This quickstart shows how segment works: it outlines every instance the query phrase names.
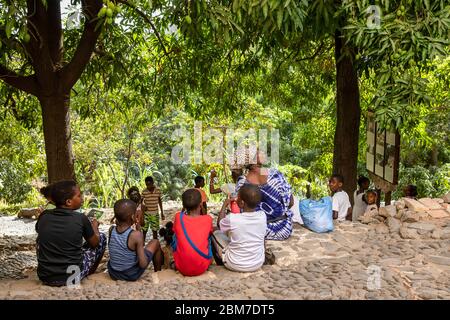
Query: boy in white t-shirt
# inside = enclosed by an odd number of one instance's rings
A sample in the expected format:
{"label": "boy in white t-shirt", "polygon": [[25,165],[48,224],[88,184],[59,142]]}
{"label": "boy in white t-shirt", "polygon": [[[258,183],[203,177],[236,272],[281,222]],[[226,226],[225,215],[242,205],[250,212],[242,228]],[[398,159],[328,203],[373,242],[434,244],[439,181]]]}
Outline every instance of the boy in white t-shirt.
{"label": "boy in white t-shirt", "polygon": [[265,237],[267,226],[266,214],[262,211],[254,211],[261,200],[261,192],[257,185],[246,184],[238,191],[237,202],[238,206],[242,209],[243,213],[226,213],[228,205],[226,200],[219,215],[217,224],[220,230],[215,231],[212,238],[214,257],[218,265],[223,265],[230,270],[242,272],[250,272],[258,270],[265,263]]}
{"label": "boy in white t-shirt", "polygon": [[339,221],[351,220],[352,214],[352,210],[351,205],[348,194],[344,191],[342,189],[344,181],[342,175],[338,174],[333,174],[329,180],[329,187],[332,192],[332,201],[333,219],[337,219]]}

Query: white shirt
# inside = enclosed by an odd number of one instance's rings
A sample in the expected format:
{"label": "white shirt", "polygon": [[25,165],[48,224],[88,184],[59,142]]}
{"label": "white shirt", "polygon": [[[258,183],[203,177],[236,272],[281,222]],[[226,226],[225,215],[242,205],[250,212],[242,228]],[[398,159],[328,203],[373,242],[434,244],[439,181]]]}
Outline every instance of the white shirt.
{"label": "white shirt", "polygon": [[262,211],[256,211],[254,212],[245,212],[238,214],[229,214],[220,221],[220,230],[224,232],[229,232],[230,243],[224,250],[223,260],[226,265],[226,267],[236,271],[247,272],[255,271],[263,265],[265,258],[265,252],[264,243],[267,226],[266,214]]}
{"label": "white shirt", "polygon": [[367,205],[363,200],[364,192],[362,193],[357,194],[358,190],[355,190],[354,195],[354,204],[352,212],[352,221],[358,221],[358,217],[362,215],[365,211],[367,207]]}
{"label": "white shirt", "polygon": [[339,191],[334,194],[332,198],[332,210],[338,212],[338,216],[337,220],[340,221],[344,221],[347,215],[349,207],[350,209],[351,207],[351,203],[350,203],[348,194],[344,191]]}

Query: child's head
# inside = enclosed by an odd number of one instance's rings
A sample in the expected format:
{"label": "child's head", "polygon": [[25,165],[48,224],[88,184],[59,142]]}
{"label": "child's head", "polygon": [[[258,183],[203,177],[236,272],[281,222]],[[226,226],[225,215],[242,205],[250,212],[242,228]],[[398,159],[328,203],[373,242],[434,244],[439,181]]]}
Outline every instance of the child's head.
{"label": "child's head", "polygon": [[358,179],[358,185],[362,190],[366,190],[368,189],[370,184],[370,180],[366,177],[364,176],[360,176]]}
{"label": "child's head", "polygon": [[329,182],[329,187],[332,192],[336,192],[340,190],[342,188],[344,181],[343,176],[339,174],[334,174],[330,177]]}
{"label": "child's head", "polygon": [[65,180],[54,183],[51,188],[51,198],[54,203],[56,207],[60,207],[69,209],[76,210],[80,208],[83,202],[83,198],[79,187],[75,181],[71,180]]}
{"label": "child's head", "polygon": [[127,224],[132,225],[134,222],[134,215],[136,211],[136,203],[133,201],[129,199],[121,199],[117,201],[116,201],[114,205],[114,216],[118,224]]}
{"label": "child's head", "polygon": [[414,185],[408,185],[404,188],[403,193],[404,191],[404,196],[410,198],[416,198],[418,194],[417,189],[418,188]]}
{"label": "child's head", "polygon": [[201,201],[201,194],[199,190],[195,189],[187,189],[182,195],[182,203],[187,212],[196,211],[194,210],[200,209]]}
{"label": "child's head", "polygon": [[52,202],[51,195],[51,185],[48,185],[43,187],[39,190],[42,196],[48,200],[46,201]]}
{"label": "child's head", "polygon": [[129,199],[133,201],[137,204],[141,201],[141,196],[139,190],[136,186],[133,186],[127,191],[127,195]]}
{"label": "child's head", "polygon": [[258,205],[261,201],[262,196],[260,190],[258,186],[253,184],[246,184],[239,189],[237,200],[237,203],[240,208],[244,208],[248,210],[254,210]]}
{"label": "child's head", "polygon": [[376,191],[372,190],[368,190],[366,193],[366,196],[367,202],[369,205],[376,204],[378,195]]}
{"label": "child's head", "polygon": [[204,177],[200,176],[196,176],[194,179],[196,189],[197,188],[201,188],[205,186],[205,181]]}
{"label": "child's head", "polygon": [[242,176],[243,172],[243,170],[242,169],[238,169],[234,168],[231,170],[231,174],[232,180],[234,183],[237,183],[239,177]]}
{"label": "child's head", "polygon": [[154,181],[153,177],[149,176],[148,175],[145,179],[145,183],[147,188],[153,188],[154,186]]}
{"label": "child's head", "polygon": [[174,233],[173,228],[173,223],[171,222],[167,222],[164,228],[162,228],[159,230],[159,234],[165,241],[167,245],[170,245],[172,241]]}

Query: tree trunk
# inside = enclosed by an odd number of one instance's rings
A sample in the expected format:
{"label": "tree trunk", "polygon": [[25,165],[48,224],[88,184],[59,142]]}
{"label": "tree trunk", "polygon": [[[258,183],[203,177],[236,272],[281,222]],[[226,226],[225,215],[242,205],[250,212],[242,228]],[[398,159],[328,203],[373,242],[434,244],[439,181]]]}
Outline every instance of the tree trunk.
{"label": "tree trunk", "polygon": [[[337,118],[334,142],[333,171],[342,175],[344,179],[344,185],[343,189],[348,193],[352,202],[353,202],[352,194],[356,188],[357,174],[358,145],[359,141],[360,113],[361,115],[358,79],[356,69],[353,63],[354,53],[344,46],[345,39],[340,38],[340,32],[336,32],[335,40],[336,78],[336,84],[337,90],[336,94],[337,108]],[[343,49],[347,50],[349,55],[342,56]]]}
{"label": "tree trunk", "polygon": [[41,104],[46,155],[47,160],[48,182],[51,183],[62,180],[71,179],[75,180],[74,161],[72,151],[72,146],[70,122],[70,114],[69,110],[70,98],[69,94],[65,95],[59,95],[48,97],[42,97],[39,99]]}

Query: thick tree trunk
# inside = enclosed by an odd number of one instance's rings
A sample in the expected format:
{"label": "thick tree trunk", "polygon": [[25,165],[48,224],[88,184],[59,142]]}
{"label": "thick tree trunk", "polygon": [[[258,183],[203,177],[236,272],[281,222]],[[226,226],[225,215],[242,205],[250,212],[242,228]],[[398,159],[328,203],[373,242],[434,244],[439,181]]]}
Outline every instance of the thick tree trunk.
{"label": "thick tree trunk", "polygon": [[333,171],[340,174],[344,177],[344,189],[349,195],[353,203],[352,193],[356,189],[358,152],[360,117],[361,113],[360,106],[360,100],[357,74],[352,57],[347,55],[342,56],[345,40],[340,37],[340,33],[338,31],[335,36],[336,81],[337,118],[334,142]]}
{"label": "thick tree trunk", "polygon": [[69,94],[65,95],[59,95],[48,97],[43,97],[39,99],[41,103],[45,146],[47,161],[48,179],[50,183],[62,180],[71,179],[75,179],[74,166],[74,161],[72,151],[72,147],[69,106],[70,102]]}

